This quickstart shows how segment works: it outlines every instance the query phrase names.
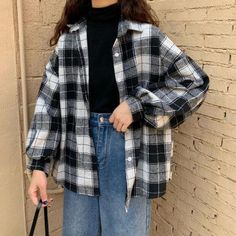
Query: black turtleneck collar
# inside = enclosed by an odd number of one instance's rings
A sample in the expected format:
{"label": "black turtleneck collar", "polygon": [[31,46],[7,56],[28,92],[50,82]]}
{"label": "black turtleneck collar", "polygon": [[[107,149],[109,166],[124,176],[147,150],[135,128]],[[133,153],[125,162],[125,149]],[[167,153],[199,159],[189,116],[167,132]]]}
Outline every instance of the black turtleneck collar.
{"label": "black turtleneck collar", "polygon": [[119,4],[118,2],[104,7],[92,7],[92,3],[90,6],[88,10],[88,13],[87,18],[89,21],[100,22],[109,22],[114,20],[116,21],[120,18],[121,12],[120,2]]}

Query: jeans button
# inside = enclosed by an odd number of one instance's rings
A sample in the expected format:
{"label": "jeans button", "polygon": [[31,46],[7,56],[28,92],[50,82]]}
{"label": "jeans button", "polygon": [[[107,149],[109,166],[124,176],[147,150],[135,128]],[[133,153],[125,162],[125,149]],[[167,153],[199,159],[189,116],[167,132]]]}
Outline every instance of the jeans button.
{"label": "jeans button", "polygon": [[105,121],[104,120],[103,116],[102,118],[101,116],[99,120],[101,121],[99,122],[101,122]]}

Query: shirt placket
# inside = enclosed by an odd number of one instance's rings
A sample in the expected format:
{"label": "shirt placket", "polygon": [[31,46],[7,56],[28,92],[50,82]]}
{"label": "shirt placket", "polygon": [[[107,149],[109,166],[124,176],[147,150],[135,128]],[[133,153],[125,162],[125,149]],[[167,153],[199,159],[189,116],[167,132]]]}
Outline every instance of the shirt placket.
{"label": "shirt placket", "polygon": [[[125,170],[126,174],[126,178],[127,192],[125,202],[125,209],[127,213],[131,199],[131,195],[134,184],[136,172],[136,165],[134,164],[135,158],[131,148],[130,142],[132,142],[131,130],[127,129],[128,130],[124,133],[125,137],[125,164],[126,168]],[[122,101],[126,94],[124,88],[125,84],[124,83],[125,79],[124,77],[125,75],[123,71],[122,54],[122,53],[119,41],[121,39],[117,37],[114,42],[112,49],[113,62],[115,77],[120,97],[120,104]]]}
{"label": "shirt placket", "polygon": [[[88,50],[87,29],[87,23],[84,28],[78,33],[80,34],[76,34],[76,40],[78,44],[78,48],[82,50],[81,51],[83,55],[83,62],[84,60],[83,70],[79,70],[81,82],[82,83],[84,84],[84,92],[83,90],[85,100],[83,101],[86,107],[86,116],[87,122],[85,121],[84,120],[84,124],[88,130],[89,128],[89,123],[88,123],[90,117],[89,116],[90,112],[89,95],[89,65]],[[91,164],[91,168],[90,170],[94,172],[93,174],[93,178],[91,178],[89,185],[93,186],[94,190],[98,187],[99,189],[98,182],[98,169],[93,169],[92,166],[92,154],[95,153],[95,145],[93,140],[91,136],[89,142],[90,142],[89,149],[90,150],[86,150],[91,154],[91,158],[90,162]],[[88,181],[87,177],[85,175],[83,176],[84,180]]]}

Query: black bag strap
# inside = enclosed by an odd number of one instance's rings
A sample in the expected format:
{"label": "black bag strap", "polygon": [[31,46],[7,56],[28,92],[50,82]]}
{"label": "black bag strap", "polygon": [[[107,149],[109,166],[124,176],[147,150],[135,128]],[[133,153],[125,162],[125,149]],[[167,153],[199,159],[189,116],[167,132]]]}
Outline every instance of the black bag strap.
{"label": "black bag strap", "polygon": [[[42,204],[42,200],[40,199],[35,212],[33,221],[32,223],[30,232],[29,236],[33,236],[34,234],[35,228],[37,221],[40,209],[41,209]],[[45,232],[45,236],[49,236],[49,232],[48,217],[48,209],[47,209],[48,207],[47,206],[42,208],[44,208],[44,220]]]}

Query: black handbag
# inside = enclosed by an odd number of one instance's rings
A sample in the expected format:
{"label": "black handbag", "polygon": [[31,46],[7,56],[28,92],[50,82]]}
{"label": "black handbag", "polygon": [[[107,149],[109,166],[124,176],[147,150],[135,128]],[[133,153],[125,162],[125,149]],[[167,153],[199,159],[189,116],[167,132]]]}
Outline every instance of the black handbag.
{"label": "black handbag", "polygon": [[[34,234],[35,228],[37,221],[40,209],[41,209],[42,204],[42,200],[40,199],[35,212],[33,221],[31,227],[29,236],[33,236]],[[48,208],[47,206],[42,208],[44,208],[44,218],[45,232],[45,236],[49,236],[49,232],[48,217]]]}

